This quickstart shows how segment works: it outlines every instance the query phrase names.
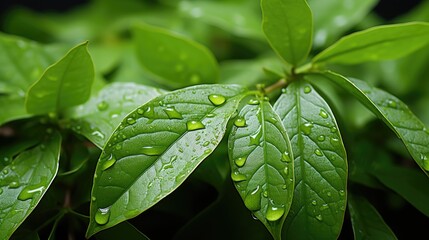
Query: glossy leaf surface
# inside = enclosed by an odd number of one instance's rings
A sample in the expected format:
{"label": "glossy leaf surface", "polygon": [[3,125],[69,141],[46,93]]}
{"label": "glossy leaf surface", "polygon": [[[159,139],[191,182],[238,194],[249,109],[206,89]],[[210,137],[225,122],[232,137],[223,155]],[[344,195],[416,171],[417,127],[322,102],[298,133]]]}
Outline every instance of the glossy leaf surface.
{"label": "glossy leaf surface", "polygon": [[287,215],[292,201],[294,186],[294,178],[293,157],[288,137],[279,117],[274,111],[268,101],[264,101],[255,99],[251,99],[247,105],[243,107],[234,121],[234,126],[229,137],[229,154],[231,169],[231,177],[234,182],[236,188],[243,200],[245,205],[267,228],[271,233],[275,239],[281,239],[281,230],[285,219]]}
{"label": "glossy leaf surface", "polygon": [[243,89],[235,85],[200,85],[175,91],[155,98],[129,114],[114,133],[107,143],[97,165],[92,193],[91,212],[91,221],[87,233],[88,237],[99,231],[113,226],[127,219],[133,218],[155,204],[176,189],[214,149],[222,139],[228,120],[235,111],[240,100],[243,96]]}
{"label": "glossy leaf surface", "polygon": [[426,175],[428,175],[429,167],[429,131],[426,127],[412,112],[403,102],[394,96],[384,91],[370,85],[363,81],[355,79],[348,79],[338,74],[329,71],[322,73],[324,77],[333,82],[343,89],[354,95],[355,97],[378,117],[390,128],[394,131],[396,135],[400,138],[415,161],[424,171]]}
{"label": "glossy leaf surface", "polygon": [[8,239],[12,234],[34,209],[37,205],[49,187],[57,173],[60,149],[61,136],[56,132],[48,133],[45,140],[35,147],[21,153],[8,165],[4,167],[0,173],[0,191],[1,195],[0,202],[0,239]]}
{"label": "glossy leaf surface", "polygon": [[364,198],[358,195],[353,194],[349,194],[348,205],[355,239],[397,239],[395,235],[389,227],[384,221],[380,215],[374,207]]}
{"label": "glossy leaf surface", "polygon": [[94,80],[94,67],[90,56],[87,49],[87,41],[73,48],[60,60],[47,69],[39,80],[30,87],[26,97],[26,107],[28,112],[36,114],[42,114],[50,112],[57,112],[65,108],[74,106],[85,102],[90,97],[91,87]]}
{"label": "glossy leaf surface", "polygon": [[[346,199],[347,164],[345,151],[335,118],[329,106],[325,101],[308,82],[301,80],[290,84],[274,105],[274,109],[279,115],[291,140],[292,149],[294,154],[295,178],[296,183],[294,197],[290,212],[286,220],[283,233],[286,239],[336,239],[341,231],[345,211]],[[302,229],[306,229],[305,234],[302,233]]]}
{"label": "glossy leaf surface", "polygon": [[312,15],[311,11],[305,0],[262,0],[261,5],[263,16],[263,30],[270,44],[277,54],[285,60],[293,65],[297,65],[303,61],[307,56],[310,50],[312,42],[312,32],[313,30]]}
{"label": "glossy leaf surface", "polygon": [[355,64],[370,61],[385,60],[399,58],[429,44],[429,23],[419,22],[414,22],[410,23],[396,24],[375,27],[348,35],[342,38],[331,46],[315,56],[312,62],[317,63],[325,62],[347,64]]}
{"label": "glossy leaf surface", "polygon": [[102,148],[115,129],[127,114],[138,107],[155,97],[166,92],[165,91],[158,89],[134,83],[113,83],[103,88],[98,94],[90,98],[90,100],[84,104],[73,108],[68,114],[69,117],[73,119],[71,125],[71,129],[83,135],[100,148]]}
{"label": "glossy leaf surface", "polygon": [[0,112],[0,125],[1,125],[8,122],[13,120],[26,118],[32,115],[28,113],[27,112],[25,108],[25,101],[24,97],[20,96],[12,95],[0,95],[0,106],[2,106],[2,110]]}
{"label": "glossy leaf surface", "polygon": [[205,47],[198,43],[163,29],[147,25],[141,25],[135,29],[134,34],[136,48],[137,54],[142,66],[158,77],[158,79],[161,83],[176,87],[182,87],[196,84],[207,83],[215,83],[218,79],[218,67],[217,62],[212,53]]}

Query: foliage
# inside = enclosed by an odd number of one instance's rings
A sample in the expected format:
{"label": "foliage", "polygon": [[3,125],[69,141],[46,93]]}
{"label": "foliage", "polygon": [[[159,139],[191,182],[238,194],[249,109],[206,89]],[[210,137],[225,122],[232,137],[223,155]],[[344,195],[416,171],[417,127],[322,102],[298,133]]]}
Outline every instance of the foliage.
{"label": "foliage", "polygon": [[[394,239],[401,229],[390,228],[383,218],[383,213],[399,211],[405,206],[412,205],[416,214],[429,215],[429,130],[425,127],[429,120],[427,90],[429,82],[423,82],[429,57],[429,18],[420,12],[429,11],[429,5],[424,3],[392,23],[378,19],[372,9],[378,1],[317,1],[313,0],[209,1],[94,1],[63,14],[42,14],[21,8],[8,12],[0,39],[0,101],[2,108],[0,115],[0,239],[61,239],[66,237],[98,239],[115,239],[125,236],[135,239],[221,239],[336,239],[346,235],[349,223],[356,239]],[[400,205],[393,205],[389,199],[397,199]]]}

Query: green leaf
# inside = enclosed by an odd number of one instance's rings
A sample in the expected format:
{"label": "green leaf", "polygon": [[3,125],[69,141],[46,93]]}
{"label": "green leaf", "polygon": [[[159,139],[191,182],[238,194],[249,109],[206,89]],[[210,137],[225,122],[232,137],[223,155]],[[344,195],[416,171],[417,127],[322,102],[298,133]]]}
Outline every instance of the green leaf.
{"label": "green leaf", "polygon": [[384,91],[374,87],[363,81],[355,79],[348,79],[338,74],[328,71],[326,71],[320,74],[340,87],[353,95],[387,125],[402,140],[410,154],[416,162],[424,171],[427,176],[428,175],[429,167],[429,131],[425,126],[412,112],[403,102],[394,96]]}
{"label": "green leaf", "polygon": [[429,23],[421,22],[410,22],[412,23],[395,24],[375,27],[351,34],[342,38],[331,46],[318,54],[312,59],[313,63],[319,63],[324,62],[348,64],[354,64],[371,61],[394,59],[404,56],[428,44],[429,32]]}
{"label": "green leaf", "polygon": [[1,194],[0,203],[0,239],[8,239],[12,234],[34,209],[37,205],[49,187],[57,173],[60,149],[61,136],[56,132],[47,135],[46,139],[39,145],[18,155],[10,164],[4,167],[0,173],[0,190]]}
{"label": "green leaf", "polygon": [[313,28],[312,13],[305,0],[261,0],[261,5],[263,16],[263,30],[271,46],[280,57],[293,65],[297,65],[306,59],[311,48],[312,42],[312,34]]}
{"label": "green leaf", "polygon": [[[344,216],[346,201],[347,164],[345,151],[335,118],[329,106],[325,101],[309,83],[301,79],[290,84],[274,105],[274,109],[279,115],[291,140],[292,149],[294,154],[295,176],[296,183],[294,197],[289,215],[286,220],[283,230],[286,239],[336,239],[341,231]],[[305,235],[302,234],[302,229],[305,229]]]}
{"label": "green leaf", "polygon": [[255,39],[263,39],[264,37],[260,28],[260,15],[254,8],[255,3],[251,1],[225,1],[221,2],[211,1],[182,1],[179,6],[180,11],[195,19],[194,21],[200,21],[218,27],[238,36],[254,38]]}
{"label": "green leaf", "polygon": [[378,1],[376,0],[351,0],[347,1],[341,0],[326,0],[322,1],[316,0],[309,0],[308,3],[313,12],[315,33],[314,34],[314,45],[319,47],[331,42],[340,36],[345,32],[365,18]]}
{"label": "green leaf", "polygon": [[73,48],[60,60],[46,69],[42,77],[35,83],[31,86],[27,94],[26,103],[26,107],[28,112],[36,114],[42,114],[50,112],[57,112],[65,108],[84,103],[90,96],[91,87],[94,80],[94,67],[90,56],[87,50],[87,41]]}
{"label": "green leaf", "polygon": [[2,106],[2,110],[0,112],[0,125],[14,120],[26,118],[31,116],[31,114],[27,113],[26,109],[25,108],[25,100],[23,96],[11,95],[0,95],[0,106]]}
{"label": "green leaf", "polygon": [[377,211],[365,198],[358,195],[353,194],[349,194],[348,205],[355,239],[397,239],[395,235],[389,227],[384,221],[380,215]]}
{"label": "green leaf", "polygon": [[212,53],[205,47],[198,43],[163,29],[147,25],[139,25],[134,32],[134,37],[137,54],[142,65],[148,70],[158,77],[158,79],[161,83],[178,88],[191,85],[203,83],[213,83],[217,81],[219,73],[217,62]]}
{"label": "green leaf", "polygon": [[103,88],[98,94],[92,97],[85,104],[75,107],[68,112],[67,116],[72,119],[71,126],[72,130],[83,135],[100,148],[102,148],[109,137],[127,114],[138,107],[155,97],[166,92],[165,91],[158,89],[133,83],[113,83]]}
{"label": "green leaf", "polygon": [[371,172],[373,176],[377,178],[383,184],[397,193],[405,199],[421,212],[427,216],[429,216],[429,207],[427,203],[429,202],[429,179],[423,174],[419,171],[413,169],[384,164],[383,165],[374,163],[375,168],[374,166]]}
{"label": "green leaf", "polygon": [[244,106],[237,117],[234,121],[234,125],[229,137],[229,154],[231,169],[231,177],[234,182],[236,188],[243,200],[245,205],[268,229],[275,239],[281,239],[281,230],[285,219],[288,213],[292,200],[294,188],[294,175],[293,160],[289,139],[279,117],[272,108],[269,102],[255,99],[250,99],[248,105]]}
{"label": "green leaf", "polygon": [[226,124],[243,96],[243,89],[235,85],[200,85],[179,90],[157,97],[129,114],[119,126],[107,143],[97,165],[92,193],[91,212],[91,219],[86,236],[90,236],[97,232],[115,225],[123,221],[134,217],[152,206],[176,189],[213,150],[220,142],[226,130]]}
{"label": "green leaf", "polygon": [[0,54],[0,93],[13,93],[24,96],[29,86],[37,80],[41,75],[46,67],[56,60],[55,59],[45,46],[40,45],[35,42],[18,37],[0,33],[0,50],[2,54]]}

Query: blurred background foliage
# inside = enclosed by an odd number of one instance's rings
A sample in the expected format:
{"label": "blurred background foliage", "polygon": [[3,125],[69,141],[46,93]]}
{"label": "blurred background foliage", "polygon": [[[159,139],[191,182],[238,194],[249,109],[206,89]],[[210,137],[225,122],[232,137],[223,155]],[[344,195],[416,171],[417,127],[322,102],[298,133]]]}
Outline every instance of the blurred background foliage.
{"label": "blurred background foliage", "polygon": [[[15,35],[38,42],[55,55],[60,56],[73,46],[89,39],[89,49],[95,64],[97,80],[93,90],[93,95],[109,82],[134,82],[172,90],[171,86],[161,83],[143,67],[136,56],[134,30],[136,25],[144,23],[162,27],[183,35],[208,47],[219,62],[220,72],[219,83],[238,83],[252,88],[258,83],[269,84],[278,79],[277,73],[283,71],[281,63],[269,47],[261,30],[261,16],[259,1],[253,0],[146,0],[97,0],[39,1],[1,1],[0,30],[2,34]],[[428,211],[409,203],[401,189],[401,180],[396,187],[383,185],[383,172],[387,170],[398,171],[399,179],[402,172],[397,170],[397,166],[405,167],[419,178],[424,174],[417,171],[408,153],[397,138],[367,110],[351,97],[330,86],[323,86],[323,92],[331,101],[341,127],[349,159],[349,190],[363,193],[379,211],[399,239],[425,235],[428,224]],[[253,220],[235,192],[229,179],[226,149],[222,145],[201,166],[184,185],[153,208],[129,222],[153,239],[193,239],[197,236],[211,236],[205,239],[258,239],[267,238],[267,233],[261,224]],[[314,14],[315,27],[313,55],[346,34],[376,25],[414,21],[429,21],[429,1],[373,0],[307,0]],[[429,45],[424,48],[402,59],[349,66],[329,66],[344,75],[367,81],[401,98],[428,127],[429,123]],[[86,225],[84,219],[65,219],[59,229],[73,228],[75,232],[84,233]],[[89,201],[89,184],[83,190],[85,198],[76,199],[75,204],[83,203],[81,212],[85,212]],[[347,216],[341,239],[351,239],[351,227]],[[30,226],[35,219],[30,217],[16,235],[25,233],[25,226]],[[116,236],[112,233],[95,235],[101,240]],[[82,151],[86,158],[97,158],[97,153]],[[119,233],[130,226],[121,224]],[[58,193],[51,193],[52,199]],[[21,61],[34,61],[30,58]]]}

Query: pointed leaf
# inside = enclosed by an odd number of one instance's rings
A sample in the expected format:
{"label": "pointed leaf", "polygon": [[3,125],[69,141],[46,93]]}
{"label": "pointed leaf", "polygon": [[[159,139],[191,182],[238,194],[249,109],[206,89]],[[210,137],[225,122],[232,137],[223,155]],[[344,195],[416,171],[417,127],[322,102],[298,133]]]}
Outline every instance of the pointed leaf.
{"label": "pointed leaf", "polygon": [[[295,176],[296,183],[294,197],[290,213],[286,220],[283,232],[286,239],[336,239],[341,231],[346,202],[346,192],[347,170],[346,154],[335,118],[329,106],[310,84],[303,80],[290,83],[273,107],[279,115],[291,140],[292,149],[294,154]],[[307,230],[303,236],[302,229]]]}
{"label": "pointed leaf", "polygon": [[141,63],[145,68],[158,77],[159,81],[164,84],[176,87],[177,88],[202,83],[213,83],[217,81],[219,73],[217,62],[212,53],[205,47],[198,43],[163,29],[147,25],[141,25],[135,29],[134,34],[136,48],[137,54]]}
{"label": "pointed leaf", "polygon": [[179,90],[157,97],[129,114],[119,126],[108,141],[97,165],[92,193],[91,212],[91,221],[87,232],[88,236],[136,216],[149,208],[176,189],[213,150],[220,142],[226,130],[226,125],[231,115],[235,112],[242,95],[243,89],[235,85],[200,85]]}
{"label": "pointed leaf", "polygon": [[57,173],[60,149],[61,136],[56,132],[47,135],[45,140],[39,145],[18,155],[10,164],[4,167],[0,174],[0,191],[1,195],[0,202],[0,239],[8,239],[12,234],[34,209],[37,205],[49,187]]}
{"label": "pointed leaf", "polygon": [[260,101],[256,99],[251,99],[248,105],[244,106],[235,120],[234,125],[229,137],[229,154],[231,169],[231,177],[234,182],[236,188],[243,200],[245,205],[267,228],[275,239],[281,239],[281,230],[285,219],[288,213],[292,201],[294,185],[294,174],[291,148],[288,137],[280,119],[267,101]]}
{"label": "pointed leaf", "polygon": [[100,148],[102,148],[111,134],[127,114],[138,107],[155,97],[166,92],[162,90],[134,83],[113,83],[103,88],[98,94],[92,97],[84,104],[71,109],[67,114],[69,118],[73,119],[71,125],[71,129],[83,135]]}
{"label": "pointed leaf", "polygon": [[349,79],[332,72],[328,71],[321,73],[325,78],[333,82],[343,89],[354,95],[355,97],[378,117],[401,139],[411,155],[416,162],[424,171],[427,176],[428,175],[429,167],[429,131],[425,126],[412,112],[403,102],[394,96],[384,91],[374,87],[363,81],[355,79]]}
{"label": "pointed leaf", "polygon": [[355,239],[397,239],[395,235],[389,227],[384,221],[380,215],[374,207],[364,198],[358,195],[353,194],[349,194],[349,198],[348,203],[352,225]]}
{"label": "pointed leaf", "polygon": [[278,55],[286,61],[293,65],[297,65],[305,60],[311,48],[313,27],[311,11],[305,0],[262,0],[261,5],[263,16],[263,30],[271,46]]}
{"label": "pointed leaf", "polygon": [[419,22],[410,22],[412,23],[395,24],[375,27],[351,34],[342,38],[331,46],[315,56],[312,61],[315,63],[328,62],[332,63],[355,64],[370,61],[385,60],[399,58],[408,54],[428,44],[429,44],[429,23]]}
{"label": "pointed leaf", "polygon": [[99,240],[115,240],[120,239],[124,237],[124,234],[126,234],[127,239],[140,240],[150,240],[149,238],[142,233],[131,224],[128,222],[123,222],[114,227],[101,232],[96,235],[96,239]]}
{"label": "pointed leaf", "polygon": [[90,96],[91,87],[94,80],[94,67],[90,56],[87,49],[87,41],[73,48],[60,60],[46,69],[42,77],[37,82],[32,85],[27,94],[26,103],[26,107],[28,112],[36,114],[42,114],[50,112],[56,112],[65,108],[84,103]]}

